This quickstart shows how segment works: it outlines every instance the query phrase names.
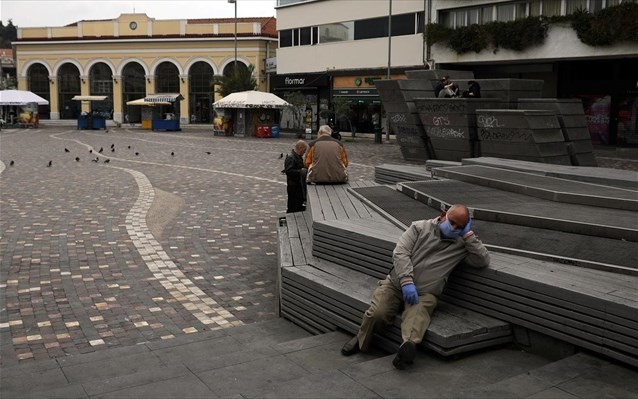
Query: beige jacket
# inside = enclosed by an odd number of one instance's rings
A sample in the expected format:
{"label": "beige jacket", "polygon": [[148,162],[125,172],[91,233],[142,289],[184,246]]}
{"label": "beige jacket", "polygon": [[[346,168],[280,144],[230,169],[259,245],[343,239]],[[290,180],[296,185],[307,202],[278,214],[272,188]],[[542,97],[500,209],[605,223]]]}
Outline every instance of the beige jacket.
{"label": "beige jacket", "polygon": [[398,289],[404,284],[413,282],[420,296],[427,293],[437,296],[443,291],[449,275],[460,262],[478,268],[487,267],[490,262],[490,255],[482,243],[471,231],[462,238],[450,239],[441,239],[439,227],[439,218],[435,219],[416,221],[403,233],[398,242],[393,253],[393,262],[394,266],[388,277]]}

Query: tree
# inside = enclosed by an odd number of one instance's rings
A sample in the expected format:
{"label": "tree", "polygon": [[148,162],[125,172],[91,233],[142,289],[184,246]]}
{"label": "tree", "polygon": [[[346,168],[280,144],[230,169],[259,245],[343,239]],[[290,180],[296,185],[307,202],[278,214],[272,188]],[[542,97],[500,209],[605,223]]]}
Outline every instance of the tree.
{"label": "tree", "polygon": [[231,72],[228,76],[218,75],[213,78],[214,91],[223,97],[236,92],[240,92],[250,90],[254,90],[257,86],[257,82],[253,74],[255,66],[251,64],[246,68],[233,68]]}
{"label": "tree", "polygon": [[13,23],[10,18],[6,27],[0,20],[0,48],[11,48],[11,42],[17,40],[17,27]]}
{"label": "tree", "polygon": [[353,137],[354,137],[356,133],[352,125],[351,120],[353,116],[353,112],[351,107],[348,101],[345,97],[337,96],[333,98],[332,107],[333,107],[335,118],[335,124],[338,124],[338,121],[344,119],[349,127]]}

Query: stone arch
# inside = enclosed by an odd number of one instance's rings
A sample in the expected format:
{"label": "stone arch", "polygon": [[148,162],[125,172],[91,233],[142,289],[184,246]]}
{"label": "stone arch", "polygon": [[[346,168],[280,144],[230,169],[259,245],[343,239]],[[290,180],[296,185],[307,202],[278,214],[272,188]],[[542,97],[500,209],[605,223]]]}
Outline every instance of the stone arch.
{"label": "stone arch", "polygon": [[54,67],[53,74],[57,76],[62,65],[67,64],[67,63],[72,64],[77,67],[80,76],[82,76],[86,73],[84,69],[81,64],[77,61],[72,59],[65,59],[57,62]]}
{"label": "stone arch", "polygon": [[142,59],[138,58],[129,58],[127,59],[122,61],[119,65],[116,70],[116,75],[122,75],[124,69],[129,63],[134,62],[138,64],[143,68],[146,75],[149,75],[149,69],[148,67]]}
{"label": "stone arch", "polygon": [[53,72],[50,66],[46,61],[42,60],[31,60],[27,62],[26,62],[22,68],[20,72],[20,77],[24,78],[28,77],[28,74],[29,68],[35,64],[41,64],[47,69],[49,76],[53,76]]}
{"label": "stone arch", "polygon": [[[229,57],[222,62],[220,67],[219,69],[219,73],[222,74],[226,67],[231,64],[235,61],[234,57]],[[249,61],[239,56],[238,55],[237,61],[243,63],[247,68],[251,64]]]}
{"label": "stone arch", "polygon": [[86,74],[90,74],[91,70],[91,69],[95,64],[99,63],[103,63],[107,65],[111,70],[112,75],[116,75],[116,68],[112,62],[110,60],[106,59],[96,59],[91,61],[85,66]]}
{"label": "stone arch", "polygon": [[196,57],[198,58],[194,58],[189,61],[184,69],[189,75],[191,70],[192,66],[198,62],[204,62],[210,65],[213,70],[213,74],[216,75],[218,74],[218,69],[214,62],[213,62],[209,59],[202,57]]}
{"label": "stone arch", "polygon": [[182,66],[175,59],[166,57],[155,61],[152,65],[150,69],[150,74],[151,74],[155,75],[157,67],[161,64],[165,62],[168,62],[174,64],[177,68],[180,75],[184,74]]}

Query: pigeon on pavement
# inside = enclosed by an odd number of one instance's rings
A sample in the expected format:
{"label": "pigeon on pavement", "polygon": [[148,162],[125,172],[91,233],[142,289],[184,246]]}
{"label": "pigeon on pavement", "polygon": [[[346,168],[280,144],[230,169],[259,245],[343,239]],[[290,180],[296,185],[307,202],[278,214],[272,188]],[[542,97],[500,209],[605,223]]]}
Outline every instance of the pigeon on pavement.
{"label": "pigeon on pavement", "polygon": [[75,159],[76,162],[79,162],[80,160],[79,156],[78,158],[77,156]]}
{"label": "pigeon on pavement", "polygon": [[51,167],[52,165],[52,160],[50,160],[47,166],[47,167]]}
{"label": "pigeon on pavement", "polygon": [[15,164],[14,160],[11,160],[9,164],[11,166],[13,166]]}
{"label": "pigeon on pavement", "polygon": [[69,148],[65,148],[64,150],[67,154],[68,153],[70,152],[71,151],[67,149]]}

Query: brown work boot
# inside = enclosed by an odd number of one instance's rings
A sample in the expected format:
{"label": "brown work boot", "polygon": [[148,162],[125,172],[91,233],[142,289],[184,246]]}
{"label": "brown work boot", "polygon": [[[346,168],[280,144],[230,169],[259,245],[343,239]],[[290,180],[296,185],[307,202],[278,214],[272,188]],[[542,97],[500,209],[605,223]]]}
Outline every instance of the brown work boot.
{"label": "brown work boot", "polygon": [[344,345],[341,350],[342,355],[346,356],[350,356],[360,351],[360,350],[358,338],[356,335],[345,344]]}
{"label": "brown work boot", "polygon": [[401,346],[396,356],[393,361],[394,367],[400,370],[404,370],[407,366],[413,364],[414,359],[416,355],[416,344],[411,341],[405,341]]}

